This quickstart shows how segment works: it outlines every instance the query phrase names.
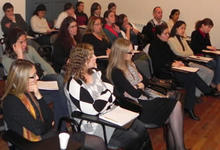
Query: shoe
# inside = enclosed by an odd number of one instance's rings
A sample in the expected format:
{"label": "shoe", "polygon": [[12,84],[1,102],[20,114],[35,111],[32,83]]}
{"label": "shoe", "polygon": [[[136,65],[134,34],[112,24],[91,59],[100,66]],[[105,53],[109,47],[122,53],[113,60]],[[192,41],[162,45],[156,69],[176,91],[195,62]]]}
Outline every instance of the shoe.
{"label": "shoe", "polygon": [[209,93],[206,93],[203,95],[208,96],[219,97],[220,95],[220,91],[216,90],[218,89],[212,88],[211,89]]}
{"label": "shoe", "polygon": [[191,119],[198,121],[201,119],[195,114],[194,110],[183,109],[189,114],[189,115]]}
{"label": "shoe", "polygon": [[200,98],[202,97],[197,97],[196,99],[196,103],[200,104],[201,103],[204,101]]}

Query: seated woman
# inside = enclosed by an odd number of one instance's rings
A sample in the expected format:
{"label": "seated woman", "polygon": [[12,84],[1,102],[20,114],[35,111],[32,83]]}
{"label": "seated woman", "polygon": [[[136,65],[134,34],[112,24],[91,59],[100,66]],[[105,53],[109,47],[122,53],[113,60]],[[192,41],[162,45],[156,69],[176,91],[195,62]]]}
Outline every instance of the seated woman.
{"label": "seated woman", "polygon": [[112,48],[109,59],[109,64],[107,70],[107,78],[113,82],[119,94],[132,99],[141,104],[143,107],[143,109],[139,119],[145,123],[152,123],[160,126],[166,123],[170,126],[168,131],[169,135],[168,139],[169,139],[168,145],[169,149],[174,149],[183,150],[185,149],[184,145],[183,136],[183,119],[181,107],[181,103],[176,101],[175,99],[157,98],[150,100],[143,91],[145,86],[142,81],[142,76],[137,70],[134,63],[132,62],[133,50],[132,46],[130,41],[125,39],[119,38],[113,43]]}
{"label": "seated woman", "polygon": [[[4,118],[7,124],[8,129],[12,130],[22,136],[27,140],[35,142],[43,140],[54,136],[58,136],[53,127],[54,124],[52,112],[45,102],[45,97],[42,96],[38,88],[37,80],[39,79],[36,73],[36,68],[35,70],[34,64],[27,60],[22,60],[18,59],[12,63],[8,76],[6,83],[5,93],[1,99],[3,100],[3,110]],[[71,136],[71,140],[75,140],[75,141],[79,142],[86,147],[95,149],[104,150],[106,149],[102,140],[97,137],[92,136],[81,133],[77,133]]]}
{"label": "seated woman", "polygon": [[[183,57],[188,57],[194,55],[194,54],[192,50],[188,44],[186,40],[186,38],[184,38],[186,26],[185,22],[181,21],[177,21],[174,25],[171,31],[169,41],[168,39],[168,43],[171,49],[175,55],[179,56],[185,58]],[[196,67],[199,68],[198,75],[209,85],[211,84],[214,74],[212,70],[207,67],[203,65],[201,65],[197,63],[189,62],[188,65],[192,67]],[[201,93],[197,88],[196,91],[196,96],[199,97]]]}
{"label": "seated woman", "polygon": [[[92,46],[89,44],[79,44],[75,49],[71,51],[70,57],[67,65],[67,71],[65,77],[66,86],[65,88],[66,92],[72,111],[76,110],[87,114],[96,115],[100,114],[104,112],[114,105],[115,97],[112,92],[113,92],[113,86],[102,81],[100,72],[92,68],[96,68],[96,58]],[[129,130],[122,130],[110,128],[107,128],[107,138],[111,140],[109,140],[108,145],[115,147],[119,147],[123,149],[130,150],[139,150],[145,141],[149,139],[147,132],[143,125],[140,121],[136,120],[132,125]],[[84,122],[82,126],[86,132],[100,136],[102,136],[102,130],[99,125],[92,123],[88,122]]]}
{"label": "seated woman", "polygon": [[[202,52],[202,50],[206,49],[211,50],[216,50],[216,48],[215,47],[211,45],[209,33],[214,25],[213,21],[211,19],[207,18],[204,19],[197,22],[195,27],[195,31],[192,32],[191,39],[191,47],[195,55],[204,55]],[[216,87],[217,91],[219,91],[220,94],[220,56],[215,56],[214,58],[215,60],[207,64],[207,68],[208,67],[214,70],[214,75],[213,84],[214,82],[213,86]]]}
{"label": "seated woman", "polygon": [[131,41],[133,45],[138,45],[138,34],[140,34],[140,30],[139,32],[128,20],[128,17],[124,14],[120,14],[118,17],[118,21],[116,23],[123,32],[122,33],[124,34],[122,34],[124,38],[129,40]]}
{"label": "seated woman", "polygon": [[171,13],[170,13],[168,22],[167,23],[169,30],[170,32],[174,24],[178,21],[180,13],[180,10],[178,9],[172,9]]}
{"label": "seated woman", "polygon": [[103,29],[105,33],[110,41],[111,45],[118,37],[122,37],[121,32],[119,28],[115,23],[116,21],[115,17],[115,13],[113,11],[109,10],[107,10],[106,12],[105,10],[104,17],[104,21],[105,21],[104,25],[104,29]]}
{"label": "seated woman", "polygon": [[159,78],[166,79],[173,79],[173,78],[179,82],[177,83],[183,84],[185,91],[186,89],[186,94],[184,104],[184,109],[189,113],[190,117],[194,120],[200,120],[198,116],[195,115],[194,110],[196,99],[195,93],[195,89],[196,87],[200,89],[204,94],[211,94],[212,92],[211,88],[196,74],[198,73],[190,73],[172,72],[172,67],[176,67],[185,66],[185,64],[176,57],[170,48],[167,42],[169,38],[169,30],[167,24],[162,24],[156,27],[156,34],[157,38],[151,43],[149,50],[149,54],[152,60],[153,69],[154,71],[154,75]]}
{"label": "seated woman", "polygon": [[2,63],[6,71],[7,72],[8,72],[11,65],[14,60],[19,59],[25,59],[30,61],[36,64],[40,64],[41,68],[42,66],[43,73],[44,75],[53,74],[55,73],[54,69],[44,60],[32,46],[28,45],[27,44],[27,37],[26,32],[19,28],[14,28],[9,31],[7,39],[6,46],[4,54],[2,58]]}
{"label": "seated woman", "polygon": [[55,28],[58,29],[60,29],[62,23],[65,18],[69,16],[74,17],[72,18],[76,19],[76,16],[73,4],[69,2],[64,5],[64,10],[59,14],[55,24]]}
{"label": "seated woman", "polygon": [[53,101],[54,105],[54,115],[56,126],[58,122],[60,117],[66,116],[68,113],[67,111],[66,98],[63,92],[62,80],[61,76],[57,75],[52,67],[36,52],[34,48],[28,45],[27,44],[26,37],[26,33],[22,30],[18,28],[15,28],[9,31],[9,35],[7,39],[6,50],[5,48],[5,53],[2,58],[2,63],[7,73],[8,73],[10,67],[13,61],[17,59],[23,59],[28,60],[35,64],[39,78],[43,80],[54,81],[58,81],[59,91],[42,90],[41,92],[42,92],[44,96],[48,96],[47,103],[49,103]]}
{"label": "seated woman", "polygon": [[53,66],[56,72],[59,74],[63,66],[66,62],[67,58],[68,58],[70,53],[70,49],[71,49],[76,46],[78,41],[79,41],[79,35],[77,31],[77,23],[75,19],[73,17],[69,16],[64,19],[62,23],[56,40],[54,44],[53,62]]}
{"label": "seated woman", "polygon": [[34,12],[32,17],[31,18],[30,22],[32,30],[35,34],[40,34],[40,37],[37,37],[36,40],[40,45],[46,45],[50,44],[50,37],[52,33],[56,31],[57,30],[53,29],[50,28],[48,23],[45,17],[46,13],[46,6],[43,4],[39,4],[36,8],[36,10]]}
{"label": "seated woman", "polygon": [[99,3],[95,2],[91,5],[90,12],[91,13],[90,17],[94,16],[99,17],[101,17],[101,5]]}
{"label": "seated woman", "polygon": [[[101,18],[100,17],[92,16],[94,17],[90,17],[88,24],[87,30],[86,33],[83,37],[83,42],[91,44],[93,46],[95,55],[98,56],[108,55],[110,51],[110,45],[109,40],[103,31],[102,28]],[[97,60],[98,68],[101,70],[105,70],[107,66],[107,61]]]}

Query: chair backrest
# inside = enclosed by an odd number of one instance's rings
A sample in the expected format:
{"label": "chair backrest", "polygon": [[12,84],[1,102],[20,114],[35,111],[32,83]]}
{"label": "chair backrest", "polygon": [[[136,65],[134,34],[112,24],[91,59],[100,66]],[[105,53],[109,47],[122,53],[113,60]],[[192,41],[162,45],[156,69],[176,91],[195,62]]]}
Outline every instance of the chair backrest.
{"label": "chair backrest", "polygon": [[135,58],[134,62],[138,70],[142,75],[144,77],[147,79],[148,79],[152,78],[153,72],[152,62],[150,56],[144,52],[142,52]]}

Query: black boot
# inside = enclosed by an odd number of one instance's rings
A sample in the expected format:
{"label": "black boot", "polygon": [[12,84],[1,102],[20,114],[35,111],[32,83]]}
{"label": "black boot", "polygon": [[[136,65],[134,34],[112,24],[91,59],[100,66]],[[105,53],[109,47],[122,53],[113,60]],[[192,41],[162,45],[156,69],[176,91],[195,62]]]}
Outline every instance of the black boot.
{"label": "black boot", "polygon": [[193,109],[189,110],[188,109],[184,109],[189,115],[191,118],[192,119],[197,121],[201,120],[200,119],[195,113]]}

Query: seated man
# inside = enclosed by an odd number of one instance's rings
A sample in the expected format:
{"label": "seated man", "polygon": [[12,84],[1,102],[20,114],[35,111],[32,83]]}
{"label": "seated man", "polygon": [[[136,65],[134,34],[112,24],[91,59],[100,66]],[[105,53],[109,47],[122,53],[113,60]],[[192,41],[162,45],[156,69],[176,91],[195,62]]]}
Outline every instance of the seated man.
{"label": "seated man", "polygon": [[165,23],[162,19],[162,11],[161,7],[157,6],[153,9],[153,16],[154,18],[152,19],[143,27],[142,34],[144,34],[144,40],[146,45],[152,41],[156,38],[155,27],[158,25],[162,25],[160,24]]}
{"label": "seated man", "polygon": [[16,27],[18,27],[25,31],[26,32],[28,32],[29,28],[27,23],[24,20],[20,14],[14,14],[14,8],[12,4],[8,2],[3,5],[3,10],[5,14],[6,15],[2,18],[1,23],[2,30],[5,36],[8,34],[9,29]]}

